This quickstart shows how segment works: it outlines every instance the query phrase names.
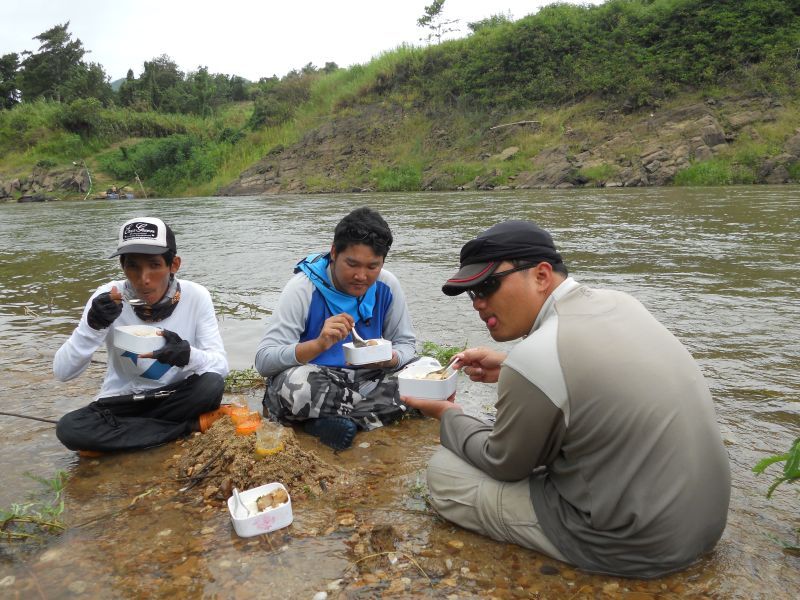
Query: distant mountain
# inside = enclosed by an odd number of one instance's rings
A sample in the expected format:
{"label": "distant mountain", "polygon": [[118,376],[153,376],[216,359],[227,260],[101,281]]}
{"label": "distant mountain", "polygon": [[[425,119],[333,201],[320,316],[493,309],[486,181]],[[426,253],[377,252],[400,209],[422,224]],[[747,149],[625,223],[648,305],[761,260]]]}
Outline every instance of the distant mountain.
{"label": "distant mountain", "polygon": [[125,80],[125,78],[121,78],[111,82],[111,87],[113,91],[118,92],[122,84]]}

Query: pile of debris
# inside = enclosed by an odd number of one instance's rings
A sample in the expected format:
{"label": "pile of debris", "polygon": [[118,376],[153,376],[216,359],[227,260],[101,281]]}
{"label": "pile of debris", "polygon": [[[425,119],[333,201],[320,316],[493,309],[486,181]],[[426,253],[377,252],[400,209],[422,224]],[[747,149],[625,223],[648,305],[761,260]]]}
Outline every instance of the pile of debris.
{"label": "pile of debris", "polygon": [[227,416],[220,419],[204,434],[196,434],[183,443],[184,451],[177,462],[178,478],[183,485],[183,491],[199,486],[206,501],[225,501],[230,495],[233,487],[244,490],[272,482],[280,482],[290,490],[292,497],[315,496],[330,492],[340,484],[345,472],[340,468],[326,463],[314,453],[301,448],[291,427],[284,427],[281,433],[284,448],[279,452],[263,457],[258,456],[255,451],[255,435],[237,435],[231,419]]}

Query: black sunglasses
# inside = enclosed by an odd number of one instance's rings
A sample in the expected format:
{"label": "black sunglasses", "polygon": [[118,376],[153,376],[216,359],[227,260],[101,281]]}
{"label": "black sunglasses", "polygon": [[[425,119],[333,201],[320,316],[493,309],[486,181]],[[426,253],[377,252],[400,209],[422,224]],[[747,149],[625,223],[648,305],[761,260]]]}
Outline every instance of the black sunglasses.
{"label": "black sunglasses", "polygon": [[496,292],[501,286],[501,278],[514,272],[530,269],[536,266],[536,264],[526,264],[503,271],[494,273],[479,284],[465,291],[471,300],[480,299],[486,299]]}

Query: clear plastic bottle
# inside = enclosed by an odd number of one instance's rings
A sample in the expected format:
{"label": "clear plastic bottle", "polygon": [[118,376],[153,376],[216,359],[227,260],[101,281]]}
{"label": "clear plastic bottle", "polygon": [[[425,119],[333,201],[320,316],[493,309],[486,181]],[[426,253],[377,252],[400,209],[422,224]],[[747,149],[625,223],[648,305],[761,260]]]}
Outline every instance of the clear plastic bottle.
{"label": "clear plastic bottle", "polygon": [[278,453],[284,449],[284,443],[282,437],[283,428],[280,424],[267,420],[263,420],[260,426],[256,431],[256,440],[255,451],[257,456],[263,457]]}

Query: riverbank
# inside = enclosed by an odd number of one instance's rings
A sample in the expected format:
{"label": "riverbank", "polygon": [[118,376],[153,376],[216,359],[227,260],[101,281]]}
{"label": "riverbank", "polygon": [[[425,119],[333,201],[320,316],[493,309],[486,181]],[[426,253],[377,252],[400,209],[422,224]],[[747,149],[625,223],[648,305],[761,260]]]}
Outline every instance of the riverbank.
{"label": "riverbank", "polygon": [[[218,173],[210,184],[172,189],[169,196],[223,195],[228,196],[360,192],[490,190],[553,188],[641,187],[687,185],[782,184],[800,181],[800,102],[793,98],[745,97],[717,92],[712,95],[686,94],[656,109],[632,111],[588,100],[566,107],[503,114],[423,111],[391,103],[359,105],[298,126],[292,143],[268,145],[262,156],[240,173]],[[95,198],[98,191],[117,183],[101,170],[96,157],[80,164],[35,166],[28,175],[0,174],[0,202]],[[138,196],[155,195],[158,190],[146,189],[147,182],[136,182],[130,190]]]}

